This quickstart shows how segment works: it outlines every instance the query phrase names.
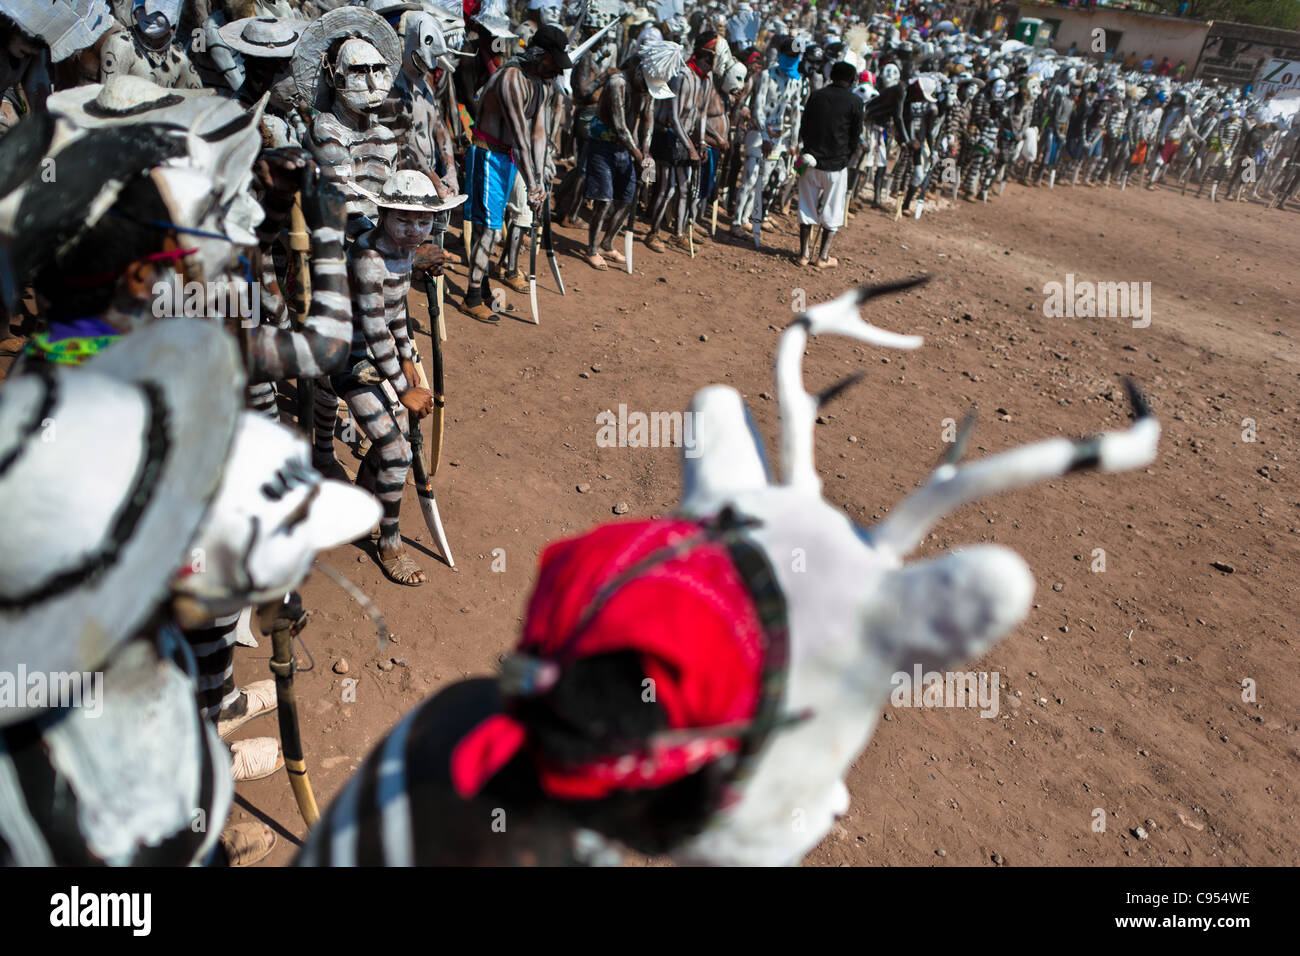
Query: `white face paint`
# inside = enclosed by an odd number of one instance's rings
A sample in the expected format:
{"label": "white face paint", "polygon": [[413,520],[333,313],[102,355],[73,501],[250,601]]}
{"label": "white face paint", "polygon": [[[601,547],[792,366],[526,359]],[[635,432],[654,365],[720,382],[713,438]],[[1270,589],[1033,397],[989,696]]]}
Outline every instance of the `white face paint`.
{"label": "white face paint", "polygon": [[133,11],[136,29],[147,39],[155,43],[164,42],[169,39],[179,22],[183,0],[134,0]]}
{"label": "white face paint", "polygon": [[801,366],[807,335],[830,331],[877,345],[915,349],[920,338],[893,335],[859,321],[854,293],[812,309],[784,334],[777,358],[777,388],[781,414],[782,484],[771,482],[740,394],[725,385],[699,391],[690,407],[696,426],[696,449],[684,462],[682,515],[715,516],[725,507],[758,522],[746,535],[764,551],[787,602],[791,657],[782,710],[787,714],[810,713],[810,718],[770,737],[737,801],[715,815],[706,830],[673,852],[683,862],[735,865],[793,865],[814,847],[848,808],[844,774],[865,747],[900,672],[945,672],[986,652],[1025,618],[1032,599],[1034,581],[1023,559],[998,545],[973,547],[905,565],[903,561],[938,519],[964,502],[1002,490],[1048,480],[1074,468],[1082,452],[1096,453],[1095,466],[1107,472],[1139,467],[1153,459],[1160,428],[1153,418],[1141,417],[1127,432],[1103,434],[1092,446],[1055,438],[964,466],[942,465],[917,492],[890,510],[888,519],[866,532],[825,501],[811,455],[818,401],[803,389]]}
{"label": "white face paint", "polygon": [[392,209],[383,209],[382,214],[382,228],[395,247],[405,252],[414,251],[429,235],[432,229],[435,214],[431,212],[420,212]]}
{"label": "white face paint", "polygon": [[358,113],[368,113],[377,110],[383,103],[392,85],[394,78],[390,65],[373,45],[364,40],[354,38],[344,42],[335,59],[333,74],[336,95],[351,109]]}

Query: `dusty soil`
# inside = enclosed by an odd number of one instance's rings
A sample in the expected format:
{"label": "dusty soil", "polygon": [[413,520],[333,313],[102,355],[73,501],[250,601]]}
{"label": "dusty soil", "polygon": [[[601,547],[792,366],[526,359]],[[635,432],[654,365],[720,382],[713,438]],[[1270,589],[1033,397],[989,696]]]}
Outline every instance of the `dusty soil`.
{"label": "dusty soil", "polygon": [[[821,387],[858,368],[870,378],[838,399],[816,439],[828,500],[868,524],[915,486],[942,451],[942,425],[977,404],[981,414],[970,457],[1056,434],[1086,434],[1125,422],[1120,376],[1134,375],[1151,398],[1164,426],[1159,460],[1142,474],[1080,475],[964,508],[944,524],[921,552],[991,540],[1016,549],[1036,572],[1037,601],[1026,623],[976,667],[1002,675],[1001,714],[892,708],[850,775],[851,813],[808,859],[809,864],[1298,864],[1299,707],[1289,683],[1300,673],[1296,459],[1300,396],[1294,211],[1195,200],[1166,191],[1010,187],[989,205],[943,204],[919,222],[863,210],[836,240],[841,268],[823,273],[793,265],[793,218],[779,219],[762,254],[724,238],[700,245],[696,258],[635,248],[635,275],[596,272],[575,257],[579,231],[558,233],[568,297],[541,276],[540,328],[508,317],[492,328],[448,309],[446,445],[435,487],[457,565],[453,571],[434,560],[409,487],[403,525],[432,581],[416,590],[389,583],[362,549],[344,546],[322,557],[370,593],[396,635],[392,670],[379,670],[372,629],[355,604],[320,574],[303,588],[314,617],[305,635],[316,668],[298,678],[304,735],[314,788],[323,805],[401,714],[446,683],[491,671],[515,640],[542,546],[610,519],[621,502],[633,517],[666,513],[678,501],[678,454],[672,449],[597,448],[595,416],[604,409],[677,410],[705,384],[725,381],[743,392],[769,444],[776,434],[771,372],[775,344],[800,288],[816,303],[854,284],[933,272],[929,287],[879,307],[876,324],[927,338],[918,353],[886,353],[832,338],[812,344],[806,365],[810,385]],[[1044,318],[1044,285],[1070,273],[1082,280],[1151,282],[1153,313],[1148,329],[1121,318]],[[261,814],[287,835],[303,831],[283,776],[241,787],[236,817]],[[237,656],[240,680],[266,677],[266,644]],[[341,657],[357,682],[355,703],[342,703]],[[286,863],[294,846],[284,838],[268,864]],[[272,719],[249,724],[245,734],[275,733]],[[1255,682],[1256,702],[1242,701],[1245,679]],[[1105,571],[1094,571],[1095,549],[1105,550]],[[523,318],[528,297],[509,294]]]}

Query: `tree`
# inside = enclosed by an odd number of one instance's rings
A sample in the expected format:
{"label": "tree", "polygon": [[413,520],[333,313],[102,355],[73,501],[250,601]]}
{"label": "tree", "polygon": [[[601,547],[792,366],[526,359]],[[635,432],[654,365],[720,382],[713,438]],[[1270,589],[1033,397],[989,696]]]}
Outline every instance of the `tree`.
{"label": "tree", "polygon": [[1224,20],[1241,23],[1288,29],[1300,29],[1300,0],[1148,0],[1149,5],[1160,12],[1178,14],[1186,1],[1187,7],[1184,15],[1203,20]]}

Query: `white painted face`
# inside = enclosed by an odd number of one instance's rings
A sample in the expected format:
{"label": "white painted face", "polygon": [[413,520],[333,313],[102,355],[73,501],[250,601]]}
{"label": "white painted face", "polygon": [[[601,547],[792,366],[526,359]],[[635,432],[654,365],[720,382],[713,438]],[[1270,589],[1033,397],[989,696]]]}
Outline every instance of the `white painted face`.
{"label": "white painted face", "polygon": [[336,94],[353,110],[360,113],[373,112],[383,105],[394,80],[391,67],[375,47],[367,41],[353,38],[344,42],[336,56],[333,71]]}
{"label": "white painted face", "polygon": [[420,212],[385,208],[382,212],[382,228],[396,247],[405,252],[414,251],[431,233],[435,214],[431,212]]}
{"label": "white painted face", "polygon": [[684,462],[682,514],[697,517],[716,516],[725,506],[759,523],[746,535],[764,551],[789,606],[790,662],[783,709],[788,715],[808,711],[812,717],[770,737],[738,801],[717,813],[706,830],[673,852],[683,862],[735,865],[794,865],[825,836],[849,804],[843,776],[865,747],[900,673],[947,671],[985,653],[1024,619],[1033,596],[1033,579],[1023,559],[998,545],[973,547],[905,565],[902,561],[943,514],[978,496],[1059,476],[1091,452],[1102,471],[1136,467],[1153,459],[1160,426],[1144,416],[1126,433],[1107,433],[1088,446],[1057,438],[964,466],[942,465],[919,491],[891,510],[887,519],[868,532],[823,500],[811,453],[818,402],[802,388],[801,360],[808,333],[835,332],[877,345],[915,349],[921,340],[884,332],[859,321],[853,293],[812,309],[784,334],[777,359],[777,388],[781,411],[782,484],[771,481],[740,394],[727,386],[711,386],[696,394],[691,406],[697,443]]}
{"label": "white painted face", "polygon": [[182,0],[134,0],[133,13],[137,30],[151,42],[161,42],[169,38],[179,22],[182,4]]}

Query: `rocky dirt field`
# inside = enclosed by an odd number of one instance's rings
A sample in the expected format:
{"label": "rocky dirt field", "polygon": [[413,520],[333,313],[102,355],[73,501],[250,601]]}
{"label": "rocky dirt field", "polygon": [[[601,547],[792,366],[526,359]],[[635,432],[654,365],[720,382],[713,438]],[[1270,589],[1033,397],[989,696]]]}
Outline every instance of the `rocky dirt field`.
{"label": "rocky dirt field", "polygon": [[[1299,864],[1300,707],[1291,681],[1300,679],[1297,450],[1300,410],[1295,210],[1276,212],[1256,203],[1214,205],[1166,191],[1010,187],[991,203],[930,206],[920,222],[863,209],[836,240],[840,268],[823,272],[794,265],[795,217],[775,220],[762,253],[723,237],[699,245],[696,258],[635,248],[635,274],[597,273],[577,258],[579,230],[557,232],[568,296],[540,277],[540,328],[509,316],[492,328],[448,308],[446,445],[435,487],[457,567],[435,560],[410,488],[402,524],[431,581],[416,590],[391,584],[359,545],[321,556],[371,594],[396,636],[385,660],[377,659],[373,629],[356,605],[319,573],[303,589],[313,617],[304,637],[316,667],[298,678],[311,779],[323,806],[400,714],[451,681],[491,672],[516,639],[542,546],[601,522],[670,512],[679,497],[679,451],[669,448],[598,448],[596,415],[607,409],[678,411],[701,386],[722,381],[743,392],[768,443],[776,433],[771,364],[778,335],[800,294],[813,304],[856,284],[930,273],[935,280],[915,293],[882,303],[869,317],[884,328],[926,337],[919,352],[889,353],[832,337],[812,343],[805,365],[810,387],[822,387],[857,369],[869,376],[830,406],[816,441],[827,499],[868,525],[920,482],[944,449],[944,422],[980,410],[969,458],[1056,434],[1079,435],[1124,425],[1123,375],[1136,377],[1164,424],[1159,460],[1143,473],[1080,475],[964,508],[939,527],[921,552],[992,540],[1023,554],[1037,576],[1036,602],[1026,623],[973,668],[1001,675],[1000,714],[985,720],[973,709],[891,709],[848,778],[852,809],[806,862],[817,865]],[[1046,318],[1044,286],[1075,280],[1150,282],[1151,324],[1137,329],[1129,318]],[[271,820],[282,835],[269,866],[288,862],[303,828],[282,775],[241,787],[235,818]],[[240,681],[265,678],[269,641],[236,657]],[[274,720],[261,718],[240,733],[274,734]],[[355,702],[342,702],[344,676],[356,680]],[[522,320],[528,297],[509,295]]]}

